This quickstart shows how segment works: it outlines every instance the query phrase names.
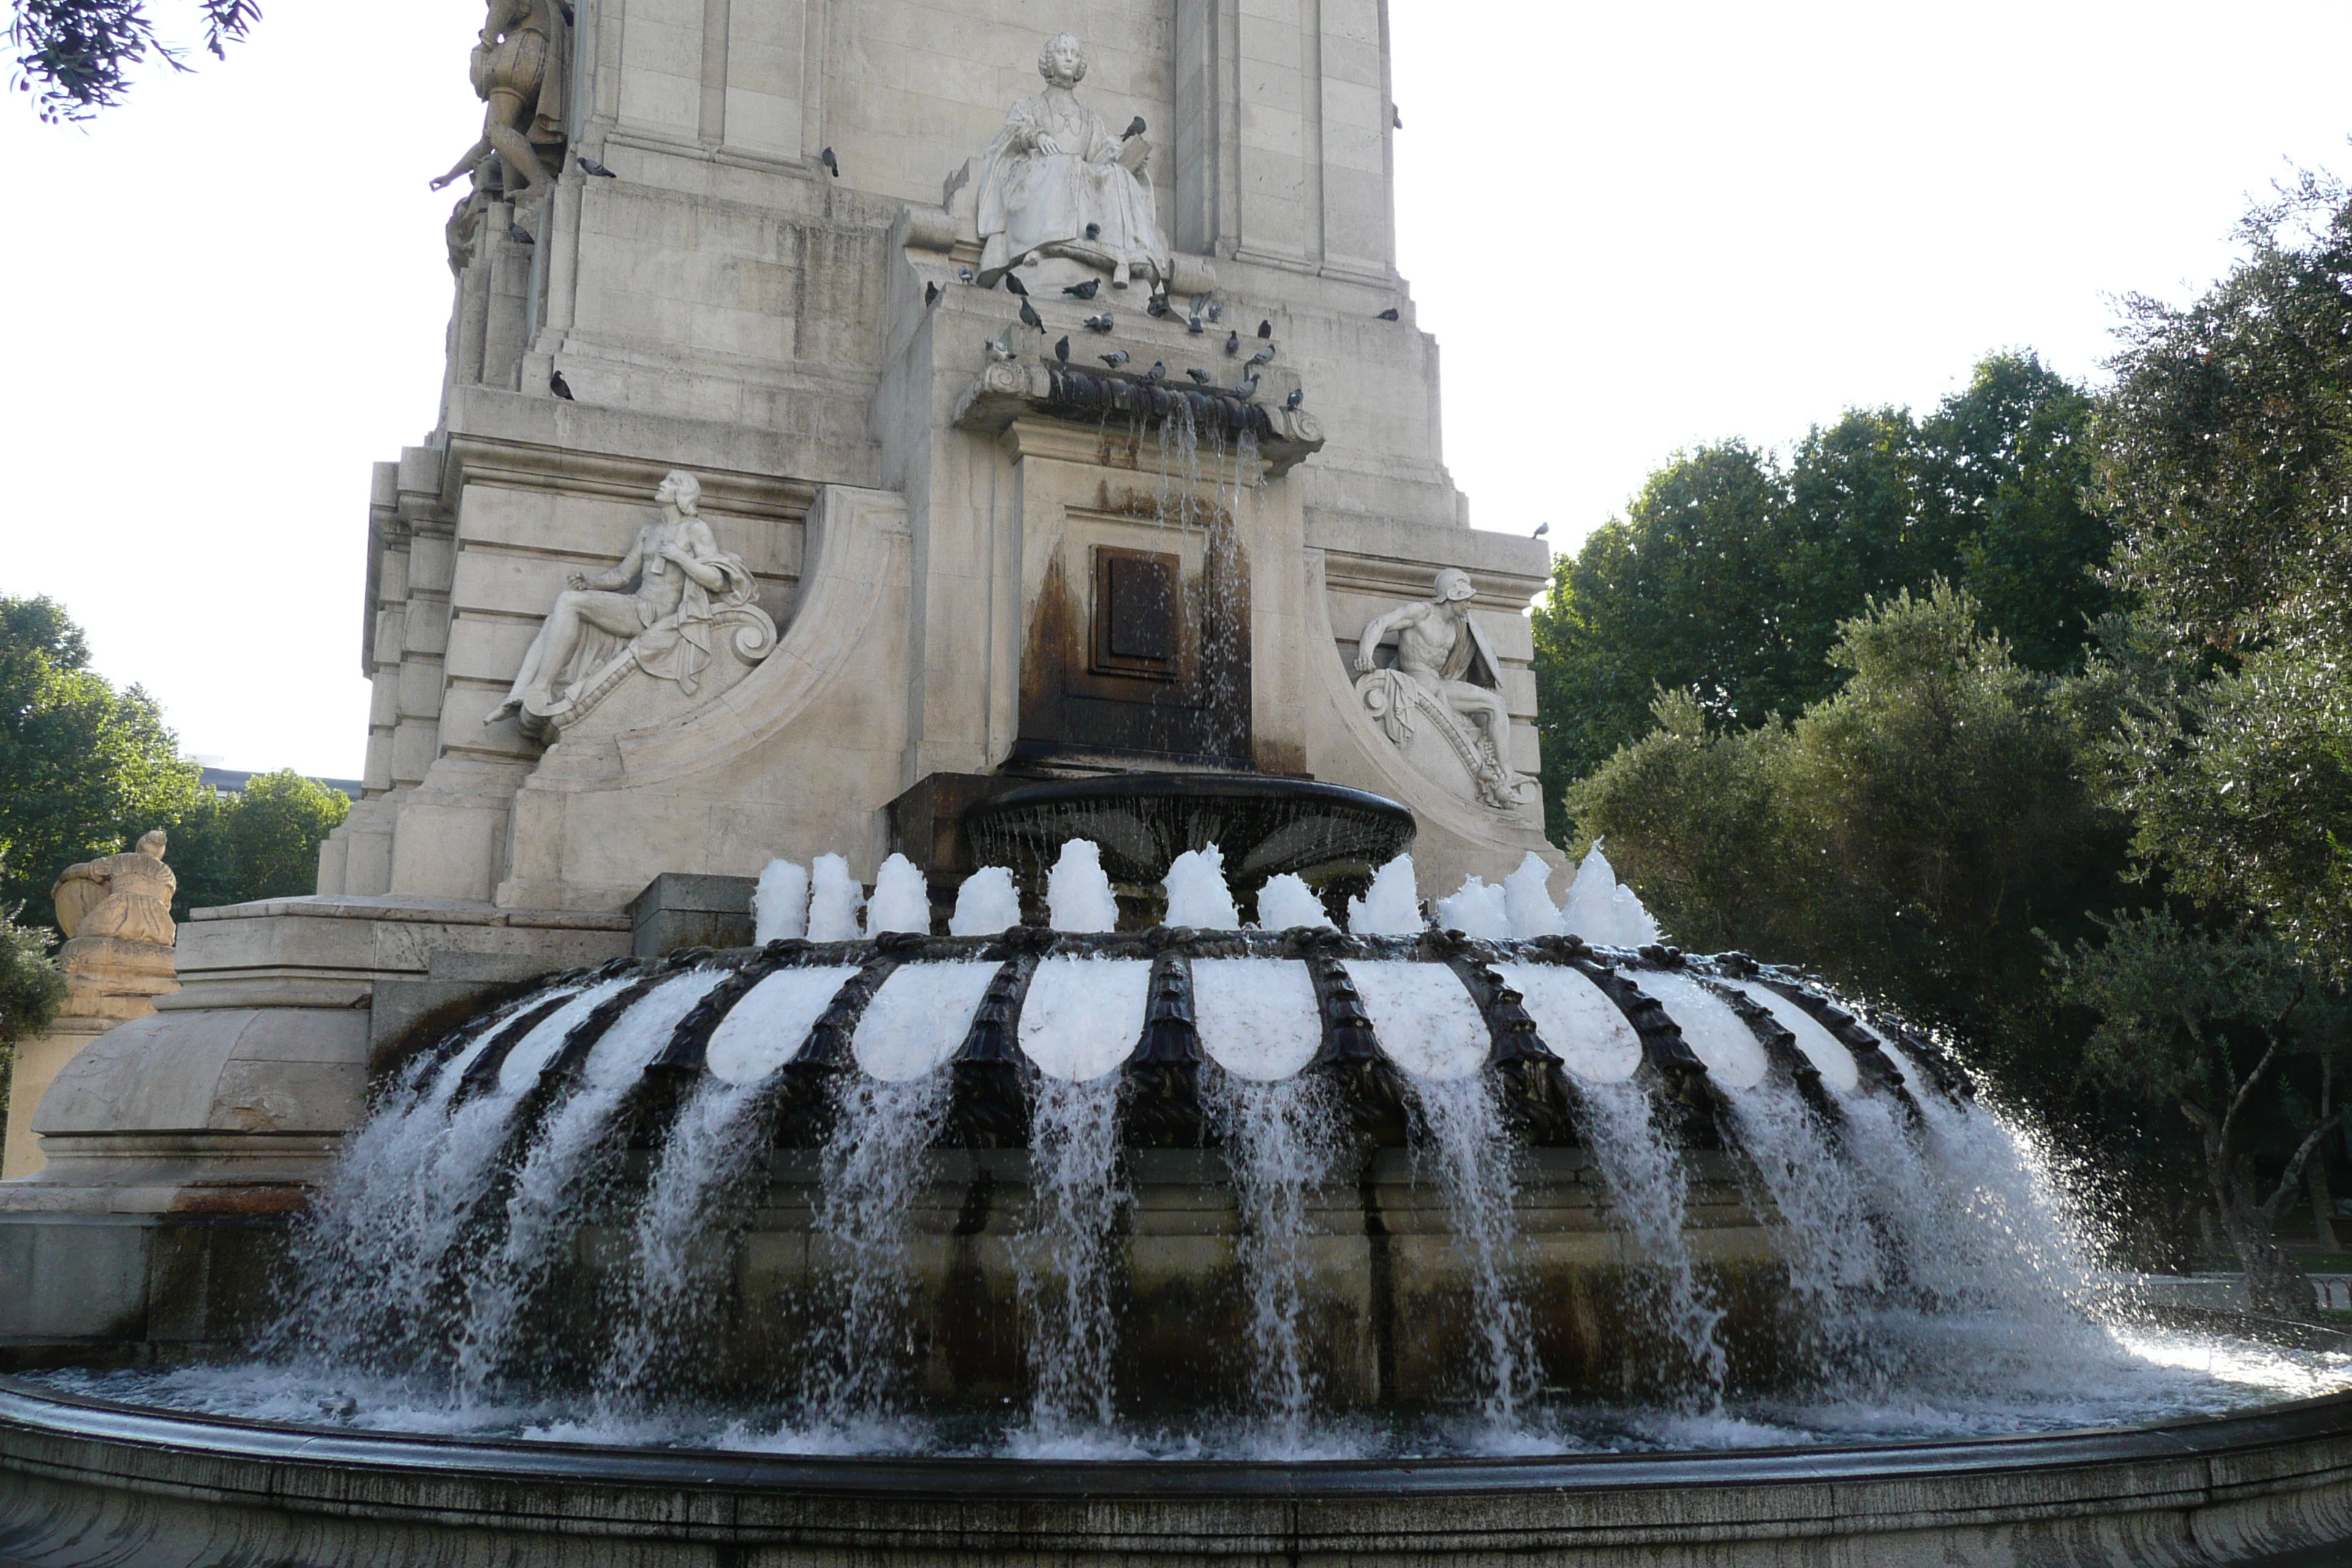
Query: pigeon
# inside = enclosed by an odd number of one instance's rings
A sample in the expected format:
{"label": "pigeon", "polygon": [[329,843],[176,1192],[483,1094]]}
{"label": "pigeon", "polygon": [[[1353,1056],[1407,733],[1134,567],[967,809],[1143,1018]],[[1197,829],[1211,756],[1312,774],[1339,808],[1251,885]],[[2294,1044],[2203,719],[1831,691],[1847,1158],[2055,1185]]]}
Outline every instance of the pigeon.
{"label": "pigeon", "polygon": [[1303,406],[1304,395],[1303,386],[1292,390],[1286,399],[1285,407],[1295,412]]}
{"label": "pigeon", "polygon": [[1012,362],[1016,356],[1010,341],[1010,329],[999,338],[988,340],[985,346],[991,358],[1002,362]]}
{"label": "pigeon", "polygon": [[1087,330],[1102,334],[1109,334],[1114,329],[1113,318],[1110,312],[1106,311],[1097,316],[1087,318],[1082,324]]}
{"label": "pigeon", "polygon": [[1144,134],[1148,128],[1145,119],[1139,115],[1133,118],[1121,138],[1122,142],[1132,140]]}
{"label": "pigeon", "polygon": [[1240,341],[1237,331],[1230,331],[1224,352],[1230,356],[1238,354]]}
{"label": "pigeon", "polygon": [[1210,372],[1198,368],[1189,368],[1186,373],[1196,384],[1206,386],[1212,384],[1214,378]]}
{"label": "pigeon", "polygon": [[1379,313],[1378,319],[1384,321],[1396,321],[1400,320],[1400,310],[1395,307],[1391,307]]}
{"label": "pigeon", "polygon": [[1016,274],[1009,271],[1003,274],[1003,279],[1006,290],[1013,295],[1026,298],[1029,292],[1025,285]]}
{"label": "pigeon", "polygon": [[1171,313],[1172,308],[1163,295],[1153,295],[1149,300],[1146,307],[1147,314],[1156,319],[1165,317]]}
{"label": "pigeon", "polygon": [[557,398],[565,401],[574,401],[574,395],[562,372],[559,370],[551,373],[549,384],[551,393]]}
{"label": "pigeon", "polygon": [[925,306],[927,310],[937,303],[942,290],[937,281],[927,281],[925,287]]}
{"label": "pigeon", "polygon": [[821,150],[819,161],[834,178],[839,178],[841,172],[835,151],[829,145]]}
{"label": "pigeon", "polygon": [[615,173],[594,159],[581,155],[576,157],[577,165],[587,175],[604,178],[617,178]]}
{"label": "pigeon", "polygon": [[1055,359],[1061,363],[1066,365],[1070,356],[1070,338],[1065,334],[1055,344],[1054,350]]}
{"label": "pigeon", "polygon": [[1100,226],[1098,222],[1088,222],[1085,227],[1085,237],[1090,241],[1098,240],[1100,237]]}
{"label": "pigeon", "polygon": [[1548,521],[1539,524],[1538,528],[1533,531],[1532,537],[1538,539],[1546,538],[1550,531],[1550,526]]}
{"label": "pigeon", "polygon": [[1101,281],[1100,278],[1091,278],[1083,283],[1066,286],[1061,290],[1066,296],[1081,300],[1091,300],[1096,298],[1099,290]]}
{"label": "pigeon", "polygon": [[1262,340],[1269,340],[1274,336],[1272,324],[1270,320],[1262,320],[1255,335]]}
{"label": "pigeon", "polygon": [[1041,317],[1028,299],[1024,298],[1021,300],[1019,315],[1023,323],[1042,333],[1045,328]]}
{"label": "pigeon", "polygon": [[535,244],[534,237],[519,224],[510,219],[507,233],[510,241],[518,245],[530,246]]}
{"label": "pigeon", "polygon": [[1100,357],[1104,364],[1116,371],[1128,363],[1131,357],[1129,352],[1122,349]]}
{"label": "pigeon", "polygon": [[1272,363],[1276,356],[1275,345],[1269,342],[1264,346],[1245,363],[1246,367],[1252,370]]}
{"label": "pigeon", "polygon": [[1165,380],[1167,373],[1164,362],[1155,362],[1144,374],[1144,379],[1147,384],[1158,384]]}
{"label": "pigeon", "polygon": [[1403,129],[1402,120],[1401,110],[1392,104],[1392,128],[1400,130]]}
{"label": "pigeon", "polygon": [[1234,389],[1234,395],[1245,403],[1255,398],[1259,387],[1259,378],[1253,375],[1246,378]]}
{"label": "pigeon", "polygon": [[969,285],[973,283],[976,279],[974,269],[968,266],[959,267],[957,274],[960,282]]}
{"label": "pigeon", "polygon": [[1212,300],[1208,305],[1206,313],[1208,321],[1213,323],[1221,321],[1223,306],[1221,301]]}

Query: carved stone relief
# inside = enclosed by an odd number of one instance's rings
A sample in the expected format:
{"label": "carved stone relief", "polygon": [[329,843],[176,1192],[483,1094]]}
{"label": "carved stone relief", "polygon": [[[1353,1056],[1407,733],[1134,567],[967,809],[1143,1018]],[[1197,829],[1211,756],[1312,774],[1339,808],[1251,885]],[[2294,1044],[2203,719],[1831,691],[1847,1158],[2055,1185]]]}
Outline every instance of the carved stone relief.
{"label": "carved stone relief", "polygon": [[515,718],[527,735],[552,740],[633,682],[666,682],[683,700],[700,696],[715,661],[726,660],[730,676],[739,674],[765,658],[777,643],[776,625],[754,603],[757,586],[743,559],[719,548],[709,526],[699,516],[701,484],[692,474],[673,470],[656,491],[656,515],[641,528],[628,552],[612,571],[593,574],[572,574],[570,589],[559,595],[526,654],[508,699],[484,719],[487,725]]}
{"label": "carved stone relief", "polygon": [[[1433,600],[1401,606],[1372,618],[1360,635],[1356,660],[1358,699],[1389,740],[1418,772],[1491,812],[1517,815],[1539,789],[1535,780],[1516,772],[1507,762],[1510,717],[1496,687],[1500,664],[1469,611],[1474,588],[1466,574],[1450,568],[1436,573]],[[1392,632],[1397,638],[1394,663],[1380,662],[1381,644]]]}

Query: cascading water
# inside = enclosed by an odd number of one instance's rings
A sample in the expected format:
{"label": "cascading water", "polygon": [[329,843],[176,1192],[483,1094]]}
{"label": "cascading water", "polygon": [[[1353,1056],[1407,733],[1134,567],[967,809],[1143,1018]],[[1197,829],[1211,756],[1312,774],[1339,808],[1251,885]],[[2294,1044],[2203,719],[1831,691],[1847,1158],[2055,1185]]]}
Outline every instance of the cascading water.
{"label": "cascading water", "polygon": [[[834,1451],[939,1447],[1052,1457],[1228,1450],[1269,1456],[1711,1444],[2014,1431],[2213,1409],[2352,1382],[2345,1358],[2267,1352],[2135,1321],[2107,1300],[2042,1150],[2017,1123],[1945,1094],[1899,1047],[1776,974],[1630,946],[1657,931],[1595,857],[1571,900],[1606,924],[1595,947],[1564,933],[1538,863],[1438,903],[1452,935],[1427,928],[1410,860],[1384,866],[1338,932],[1296,879],[1269,881],[1245,931],[1213,847],[1171,867],[1167,930],[1125,934],[1100,855],[1072,844],[1043,889],[1056,930],[1019,927],[1018,888],[1001,868],[970,879],[942,938],[913,868],[895,862],[868,899],[836,857],[762,878],[761,927],[806,932],[758,950],[573,976],[484,1019],[393,1079],[303,1228],[289,1308],[251,1366],[126,1374],[148,1396],[210,1410],[628,1441],[719,1442]],[[1582,1226],[1614,1231],[1620,1265],[1586,1277],[1559,1240]],[[1214,1165],[1169,1164],[1150,1149],[1219,1151]],[[1702,1246],[1728,1224],[1757,1245]]]}
{"label": "cascading water", "polygon": [[1302,1457],[1311,1450],[1318,1383],[1304,1338],[1311,1229],[1309,1209],[1316,1194],[1332,1185],[1344,1158],[1339,1115],[1322,1081],[1293,1076],[1257,1081],[1229,1072],[1219,1075],[1213,1112],[1224,1136],[1240,1220],[1236,1253],[1247,1298],[1261,1450],[1273,1457]]}
{"label": "cascading water", "polygon": [[915,1349],[909,1341],[905,1259],[911,1201],[924,1175],[924,1154],[937,1136],[945,1106],[941,1074],[929,1072],[900,1082],[860,1075],[845,1089],[820,1157],[822,1200],[813,1226],[824,1293],[813,1322],[806,1384],[796,1416],[804,1429],[829,1438],[879,1432],[898,1412],[895,1401],[902,1368]]}
{"label": "cascading water", "polygon": [[1028,1429],[1021,1435],[1014,1451],[1038,1458],[1093,1453],[1111,1439],[1117,1422],[1114,1365],[1117,1334],[1108,1264],[1123,1196],[1117,1173],[1118,1080],[1108,1074],[1083,1083],[1046,1076],[1039,1080],[1032,1111],[1032,1215],[1020,1241],[1018,1268],[1034,1385]]}
{"label": "cascading water", "polygon": [[1712,1408],[1719,1406],[1725,1392],[1728,1361],[1717,1332],[1723,1314],[1696,1267],[1685,1237],[1687,1182],[1680,1157],[1657,1124],[1651,1096],[1629,1081],[1589,1081],[1580,1085],[1584,1132],[1612,1204],[1612,1218],[1635,1247],[1634,1269],[1650,1319],[1662,1324],[1685,1354],[1685,1366],[1654,1368],[1651,1374],[1660,1390]]}

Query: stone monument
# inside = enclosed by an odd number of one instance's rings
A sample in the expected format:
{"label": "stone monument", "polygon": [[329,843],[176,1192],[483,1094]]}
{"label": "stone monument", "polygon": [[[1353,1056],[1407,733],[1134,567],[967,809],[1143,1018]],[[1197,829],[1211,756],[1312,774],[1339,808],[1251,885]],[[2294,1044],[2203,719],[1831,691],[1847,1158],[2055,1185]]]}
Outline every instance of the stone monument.
{"label": "stone monument", "polygon": [[[0,1191],[0,1268],[105,1251],[121,1290],[180,1323],[209,1322],[177,1240],[194,1213],[264,1215],[299,1206],[380,1074],[482,998],[552,970],[748,931],[750,881],[769,859],[843,853],[858,881],[903,851],[943,902],[974,867],[967,825],[991,801],[1151,780],[1156,811],[1229,778],[1271,797],[1339,785],[1408,810],[1425,889],[1508,875],[1543,838],[1527,603],[1547,582],[1549,552],[1524,534],[1476,531],[1443,461],[1437,351],[1395,266],[1387,9],[1378,1],[1004,5],[963,0],[492,0],[471,65],[484,134],[442,179],[471,186],[448,230],[455,286],[445,380],[430,437],[374,470],[356,651],[373,689],[362,797],[321,850],[317,895],[194,912],[177,934],[177,990],[83,1050],[31,1115],[48,1167]],[[128,1298],[0,1308],[0,1333],[71,1337]]]}
{"label": "stone monument", "polygon": [[0,1180],[32,1174],[45,1164],[31,1129],[33,1111],[60,1071],[89,1043],[119,1024],[152,1015],[155,999],[178,990],[173,960],[174,924],[169,911],[177,879],[164,860],[167,837],[160,828],[142,835],[134,850],[70,866],[51,890],[59,925],[68,939],[56,958],[68,987],[57,1018],[45,1033],[20,1043],[16,1050]]}

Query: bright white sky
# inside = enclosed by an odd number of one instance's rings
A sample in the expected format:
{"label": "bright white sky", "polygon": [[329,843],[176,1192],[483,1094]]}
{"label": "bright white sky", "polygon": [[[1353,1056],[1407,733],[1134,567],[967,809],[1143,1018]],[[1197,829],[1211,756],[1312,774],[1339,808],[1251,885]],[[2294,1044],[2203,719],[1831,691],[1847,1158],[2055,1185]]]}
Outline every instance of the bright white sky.
{"label": "bright white sky", "polygon": [[[1525,531],[1549,520],[1561,546],[1612,514],[1676,447],[1738,435],[1779,446],[1852,404],[1932,405],[1991,348],[2032,346],[2069,374],[2095,375],[2121,292],[2183,297],[2221,270],[2244,199],[2298,163],[2350,172],[2352,8],[2339,0],[1976,0],[1969,5],[1818,0],[1724,4],[1392,0],[1402,267],[1445,353],[1447,459],[1480,525]],[[0,99],[0,157],[13,217],[0,258],[15,352],[0,394],[0,470],[12,487],[0,594],[53,594],[89,628],[100,670],[159,696],[186,750],[241,767],[359,773],[366,695],[358,668],[368,466],[423,439],[436,406],[450,289],[439,237],[448,201],[425,188],[478,128],[462,68],[478,0],[404,0],[391,6],[276,0],[252,40],[190,77],[142,81],[131,105],[83,132],[37,125],[18,93]]]}

